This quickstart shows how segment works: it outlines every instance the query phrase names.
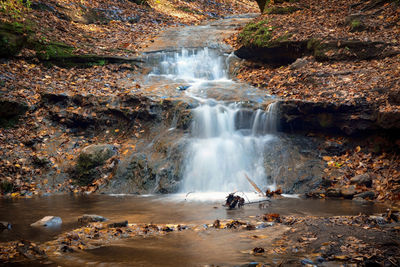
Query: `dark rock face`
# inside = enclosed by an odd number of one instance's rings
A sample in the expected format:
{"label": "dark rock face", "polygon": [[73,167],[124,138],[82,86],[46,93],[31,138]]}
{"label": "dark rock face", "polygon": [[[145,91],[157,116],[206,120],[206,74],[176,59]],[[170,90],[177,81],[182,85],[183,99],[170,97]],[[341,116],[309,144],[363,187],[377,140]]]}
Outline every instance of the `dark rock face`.
{"label": "dark rock face", "polygon": [[8,119],[14,117],[22,115],[28,110],[28,106],[25,102],[21,101],[12,100],[4,99],[0,99],[0,118]]}
{"label": "dark rock face", "polygon": [[281,131],[314,130],[324,132],[336,132],[343,133],[350,135],[367,130],[392,129],[400,129],[400,113],[396,112],[388,112],[384,113],[379,111],[374,107],[362,103],[353,105],[336,103],[318,102],[313,102],[298,100],[284,100],[278,102],[279,108],[279,118]]}
{"label": "dark rock face", "polygon": [[255,45],[244,45],[235,51],[235,55],[241,58],[249,60],[261,62],[272,65],[286,65],[296,61],[296,59],[308,56],[313,55],[317,61],[333,61],[358,60],[379,59],[400,54],[400,49],[399,48],[390,44],[380,42],[343,40],[334,40],[328,41],[313,39],[308,40],[294,41],[281,40],[283,41],[276,41],[271,45],[263,47]]}
{"label": "dark rock face", "polygon": [[298,58],[300,58],[308,54],[307,49],[307,41],[299,42],[283,41],[271,47],[255,47],[257,46],[249,47],[243,46],[235,51],[235,55],[240,58],[249,60],[258,61],[273,65],[286,65],[294,62]]}

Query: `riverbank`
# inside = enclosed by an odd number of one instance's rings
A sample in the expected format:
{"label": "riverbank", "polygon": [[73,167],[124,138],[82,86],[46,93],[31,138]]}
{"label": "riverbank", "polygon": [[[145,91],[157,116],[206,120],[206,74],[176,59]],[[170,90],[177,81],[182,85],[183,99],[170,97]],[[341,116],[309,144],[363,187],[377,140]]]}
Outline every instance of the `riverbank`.
{"label": "riverbank", "polygon": [[398,100],[400,84],[398,79],[400,62],[399,49],[400,41],[398,37],[400,10],[397,2],[393,1],[305,1],[297,2],[283,1],[267,4],[264,14],[257,18],[226,40],[236,48],[235,55],[248,60],[237,68],[236,79],[249,83],[281,99],[280,106],[280,121],[283,132],[299,132],[311,136],[319,136],[326,143],[319,148],[325,161],[324,182],[319,189],[307,194],[313,197],[331,197],[358,198],[357,194],[369,194],[370,198],[399,205],[399,184],[400,174],[398,157],[400,140],[398,139],[400,106]]}

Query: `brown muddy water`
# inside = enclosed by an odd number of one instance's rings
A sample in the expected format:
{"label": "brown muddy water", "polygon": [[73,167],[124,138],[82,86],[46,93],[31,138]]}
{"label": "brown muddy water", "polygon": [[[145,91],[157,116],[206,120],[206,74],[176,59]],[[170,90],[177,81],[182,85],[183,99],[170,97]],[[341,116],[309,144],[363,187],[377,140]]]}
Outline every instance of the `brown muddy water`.
{"label": "brown muddy water", "polygon": [[[255,216],[267,213],[278,213],[282,215],[303,215],[326,216],[344,215],[371,214],[383,211],[384,207],[371,204],[358,204],[348,200],[316,200],[293,198],[273,199],[268,205],[250,204],[241,209],[228,210],[222,206],[223,200],[197,201],[184,200],[182,196],[169,195],[147,196],[137,196],[127,195],[121,196],[99,195],[78,196],[70,195],[58,195],[46,197],[29,199],[0,199],[0,220],[12,222],[12,230],[6,230],[0,233],[0,241],[23,239],[39,242],[55,239],[57,235],[70,230],[79,226],[77,219],[84,214],[97,214],[105,217],[112,221],[127,220],[131,223],[182,224],[196,226],[212,223],[216,219],[231,219],[247,221]],[[188,230],[180,232],[173,232],[163,236],[139,237],[127,240],[118,241],[107,246],[91,250],[66,254],[52,261],[58,266],[203,266],[209,264],[213,264],[225,266],[235,266],[260,260],[259,257],[246,253],[257,245],[265,247],[275,239],[280,237],[287,228],[283,224],[268,228],[252,231],[214,230],[202,231]],[[29,225],[47,215],[61,216],[63,223],[60,228],[46,229],[36,229]],[[252,240],[253,235],[261,235],[266,237],[260,240]]]}

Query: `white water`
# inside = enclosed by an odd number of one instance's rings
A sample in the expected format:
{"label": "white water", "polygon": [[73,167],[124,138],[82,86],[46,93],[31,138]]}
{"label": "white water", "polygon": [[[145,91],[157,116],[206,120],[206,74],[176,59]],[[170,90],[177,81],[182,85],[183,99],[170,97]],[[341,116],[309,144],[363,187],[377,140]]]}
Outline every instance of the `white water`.
{"label": "white water", "polygon": [[[183,181],[181,192],[185,193],[190,192],[232,192],[236,191],[249,192],[254,190],[246,178],[246,174],[261,188],[273,187],[273,181],[267,181],[267,176],[264,166],[264,150],[268,148],[268,142],[274,138],[273,134],[276,130],[276,123],[274,119],[275,105],[271,104],[266,111],[259,110],[255,111],[242,108],[240,104],[234,103],[228,103],[205,97],[204,91],[224,88],[228,90],[235,82],[229,79],[227,73],[227,58],[207,48],[203,50],[193,51],[183,50],[179,53],[172,54],[164,54],[159,65],[155,67],[151,75],[160,75],[191,86],[185,93],[200,102],[199,106],[193,110],[193,120],[191,128],[191,134],[186,153],[183,172]],[[219,194],[213,193],[216,197]]]}

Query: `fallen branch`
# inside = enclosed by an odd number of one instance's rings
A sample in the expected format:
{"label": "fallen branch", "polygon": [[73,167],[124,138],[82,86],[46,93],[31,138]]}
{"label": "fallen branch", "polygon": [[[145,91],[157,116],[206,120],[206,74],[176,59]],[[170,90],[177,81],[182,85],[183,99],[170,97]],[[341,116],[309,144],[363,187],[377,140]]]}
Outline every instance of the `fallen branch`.
{"label": "fallen branch", "polygon": [[246,173],[245,172],[245,176],[246,178],[249,182],[254,188],[257,192],[263,196],[265,196],[264,194],[258,186],[250,179]]}

